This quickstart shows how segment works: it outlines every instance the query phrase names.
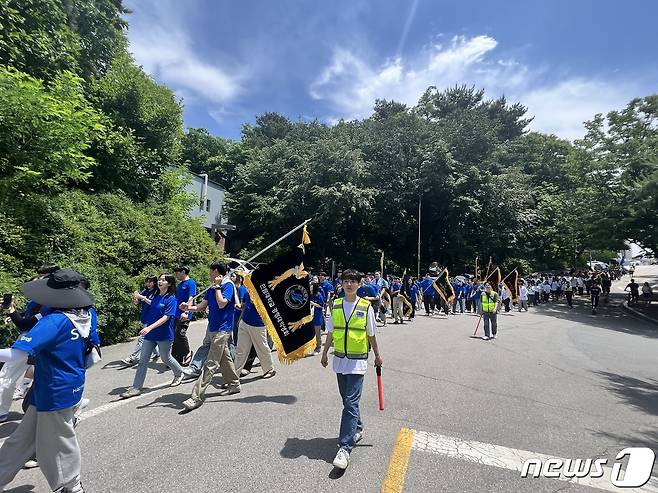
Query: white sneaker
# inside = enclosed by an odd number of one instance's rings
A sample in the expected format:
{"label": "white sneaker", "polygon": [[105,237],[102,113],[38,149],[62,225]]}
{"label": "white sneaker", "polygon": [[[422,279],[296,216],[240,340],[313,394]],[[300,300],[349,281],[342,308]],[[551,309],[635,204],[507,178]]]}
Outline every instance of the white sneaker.
{"label": "white sneaker", "polygon": [[363,437],[364,433],[362,429],[361,431],[357,431],[354,437],[355,443],[357,443],[361,441]]}
{"label": "white sneaker", "polygon": [[141,389],[137,389],[133,387],[129,387],[125,392],[120,395],[121,399],[125,399],[133,397],[138,396],[142,393]]}
{"label": "white sneaker", "polygon": [[175,376],[170,385],[170,387],[174,387],[179,386],[182,382],[183,378],[183,374],[181,373],[180,375],[176,376]]}
{"label": "white sneaker", "polygon": [[89,405],[90,401],[90,399],[86,398],[82,398],[79,405],[79,410],[83,410],[84,409]]}
{"label": "white sneaker", "polygon": [[24,466],[24,469],[30,469],[35,468],[39,466],[38,461],[34,459],[27,461]]}
{"label": "white sneaker", "polygon": [[189,398],[183,402],[183,405],[186,410],[191,410],[195,409],[199,407],[203,404],[203,400],[196,400],[192,398]]}
{"label": "white sneaker", "polygon": [[25,395],[26,394],[24,389],[22,388],[16,388],[13,394],[12,400],[20,400],[24,399]]}
{"label": "white sneaker", "polygon": [[491,338],[492,339],[496,339],[496,335],[492,335]]}
{"label": "white sneaker", "polygon": [[489,337],[485,335],[480,338],[483,340],[489,340]]}
{"label": "white sneaker", "polygon": [[349,463],[349,459],[350,455],[348,451],[343,448],[340,448],[333,462],[334,467],[344,470],[348,467]]}

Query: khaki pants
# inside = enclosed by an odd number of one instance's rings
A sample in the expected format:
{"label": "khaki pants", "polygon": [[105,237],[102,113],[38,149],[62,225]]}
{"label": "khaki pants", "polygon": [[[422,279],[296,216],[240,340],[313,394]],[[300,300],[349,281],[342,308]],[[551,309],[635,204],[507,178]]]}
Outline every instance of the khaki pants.
{"label": "khaki pants", "polygon": [[394,322],[403,322],[403,302],[400,295],[397,296],[392,299],[393,309]]}
{"label": "khaki pants", "polygon": [[271,353],[267,341],[267,331],[265,326],[252,326],[241,320],[238,327],[238,344],[236,352],[235,370],[239,375],[245,364],[252,345],[255,350],[264,374],[273,369],[273,363]]}
{"label": "khaki pants", "polygon": [[4,491],[5,486],[10,483],[28,460],[32,459],[35,455],[41,469],[50,487],[53,491],[65,486],[71,488],[80,480],[81,466],[81,453],[74,428],[73,421],[77,406],[58,411],[46,412],[37,412],[36,407],[30,404],[18,427],[9,438],[5,441],[0,450],[0,491]]}
{"label": "khaki pants", "polygon": [[201,374],[193,387],[192,396],[193,400],[203,400],[206,389],[211,382],[216,371],[221,370],[222,376],[225,383],[232,387],[240,387],[240,382],[231,358],[228,344],[232,336],[232,332],[226,332],[218,331],[211,334],[211,340],[209,352],[201,370]]}

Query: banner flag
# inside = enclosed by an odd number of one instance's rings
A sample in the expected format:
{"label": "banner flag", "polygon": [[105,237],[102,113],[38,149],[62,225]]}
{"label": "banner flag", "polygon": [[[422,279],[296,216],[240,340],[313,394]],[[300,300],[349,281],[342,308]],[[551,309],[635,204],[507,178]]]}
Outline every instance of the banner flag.
{"label": "banner flag", "polygon": [[486,279],[485,282],[487,282],[491,283],[492,287],[496,292],[498,291],[498,287],[502,279],[502,277],[499,266],[496,269],[492,271]]}
{"label": "banner flag", "polygon": [[262,264],[244,278],[244,283],[248,290],[251,298],[271,337],[277,350],[279,359],[282,363],[289,364],[313,352],[316,344],[311,305],[310,282],[309,273],[304,270],[304,245],[311,241],[304,230],[302,245],[280,256],[268,264]]}
{"label": "banner flag", "polygon": [[410,301],[405,294],[400,293],[398,296],[400,296],[403,302],[403,316],[408,317],[410,317],[413,311],[413,307]]}
{"label": "banner flag", "polygon": [[439,276],[433,283],[434,288],[439,294],[445,303],[447,304],[451,303],[455,296],[454,290],[449,280],[449,275],[448,270],[446,267]]}
{"label": "banner flag", "polygon": [[513,302],[517,302],[519,297],[519,274],[516,268],[508,275],[503,282],[511,294],[511,298]]}

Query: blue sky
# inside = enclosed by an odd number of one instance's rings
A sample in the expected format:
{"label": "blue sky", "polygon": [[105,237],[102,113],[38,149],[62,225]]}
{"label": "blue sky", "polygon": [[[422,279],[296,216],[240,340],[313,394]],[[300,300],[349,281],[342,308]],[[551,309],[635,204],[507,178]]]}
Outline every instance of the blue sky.
{"label": "blue sky", "polygon": [[625,2],[604,0],[444,1],[418,0],[332,0],[325,2],[294,0],[128,0],[130,48],[137,62],[158,81],[167,84],[184,102],[186,127],[207,127],[212,134],[239,139],[241,126],[267,111],[277,111],[293,119],[327,121],[369,117],[375,98],[393,99],[413,106],[427,86],[448,87],[460,83],[484,88],[488,97],[506,96],[510,102],[521,101],[535,118],[530,128],[571,139],[583,136],[582,122],[595,114],[623,107],[630,99],[658,92],[658,28],[658,2],[651,0]]}

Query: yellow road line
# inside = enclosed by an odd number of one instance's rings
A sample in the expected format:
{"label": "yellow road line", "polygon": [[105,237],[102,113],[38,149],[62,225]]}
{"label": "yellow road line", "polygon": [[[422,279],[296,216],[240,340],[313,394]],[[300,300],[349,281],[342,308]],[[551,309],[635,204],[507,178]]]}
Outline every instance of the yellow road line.
{"label": "yellow road line", "polygon": [[404,483],[409,459],[414,438],[415,431],[403,427],[398,433],[395,445],[392,452],[385,480],[381,489],[381,493],[402,493],[404,488]]}

